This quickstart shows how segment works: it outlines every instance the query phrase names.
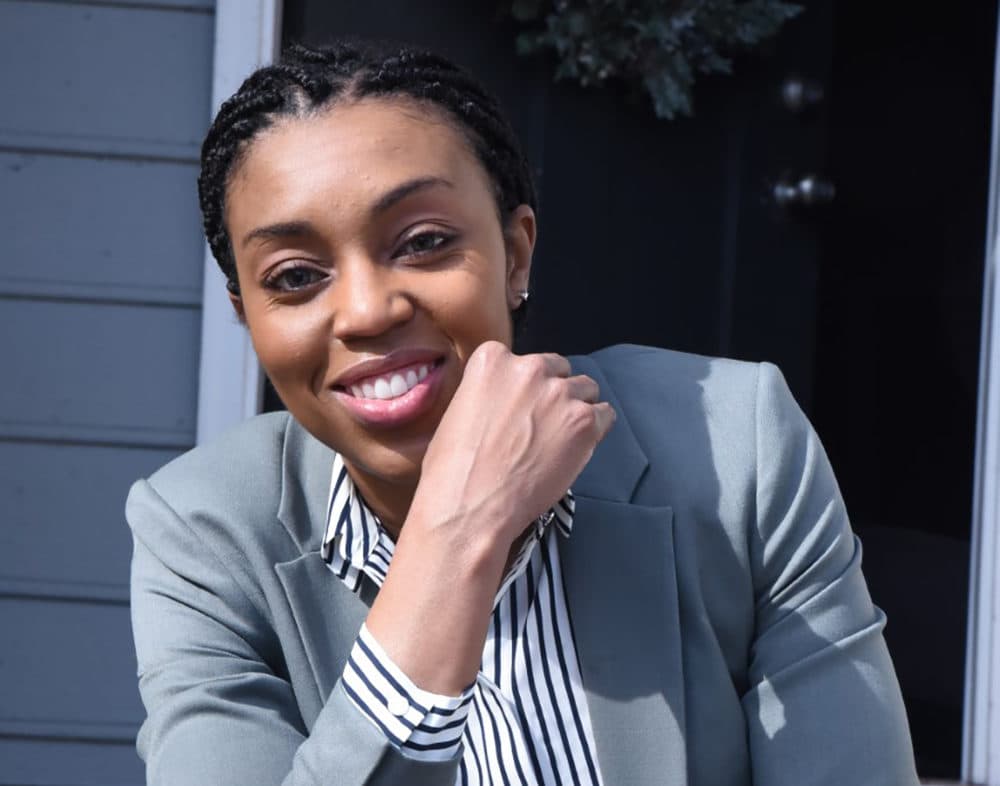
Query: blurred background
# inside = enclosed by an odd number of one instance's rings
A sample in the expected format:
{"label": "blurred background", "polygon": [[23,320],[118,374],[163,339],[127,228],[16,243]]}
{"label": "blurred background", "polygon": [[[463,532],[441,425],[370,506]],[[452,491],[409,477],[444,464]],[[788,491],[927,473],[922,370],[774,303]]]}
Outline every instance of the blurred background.
{"label": "blurred background", "polygon": [[979,367],[989,206],[997,2],[965,2],[950,7],[811,0],[770,39],[734,58],[733,73],[696,79],[693,117],[657,118],[649,98],[615,79],[596,89],[553,79],[558,60],[551,51],[517,54],[528,5],[544,15],[575,4],[381,0],[353,3],[312,0],[143,0],[95,2],[0,0],[0,360],[0,784],[140,784],[144,774],[132,747],[141,718],[128,618],[128,568],[131,544],[122,509],[129,484],[234,420],[280,404],[260,384],[211,263],[207,267],[195,191],[198,151],[214,105],[284,41],[318,43],[339,33],[389,37],[427,45],[468,66],[500,95],[537,171],[541,193],[540,230],[525,351],[586,352],[614,342],[633,342],[777,363],[825,442],[864,548],[864,567],[874,599],[889,615],[886,635],[902,684],[921,776],[957,780],[964,774],[1000,783],[1000,762],[976,771],[962,743],[976,719],[977,687],[966,692],[966,659],[993,630],[968,638],[970,588],[981,586],[969,549],[987,540],[976,503],[977,402],[986,389]]}

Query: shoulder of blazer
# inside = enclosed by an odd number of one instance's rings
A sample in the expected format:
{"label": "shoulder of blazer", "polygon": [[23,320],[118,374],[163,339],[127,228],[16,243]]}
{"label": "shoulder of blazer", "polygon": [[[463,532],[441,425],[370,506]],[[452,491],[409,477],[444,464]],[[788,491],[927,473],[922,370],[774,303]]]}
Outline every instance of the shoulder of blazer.
{"label": "shoulder of blazer", "polygon": [[319,548],[334,452],[310,435],[286,411],[253,417],[212,441],[184,453],[153,474],[147,482],[176,514],[198,528],[198,535],[219,551],[257,552],[279,561]]}
{"label": "shoulder of blazer", "polygon": [[[602,396],[614,406],[619,418],[581,477],[587,488],[598,487],[598,496],[613,499],[607,485],[640,455],[645,468],[626,498],[660,503],[698,496],[708,499],[702,492],[708,479],[742,482],[755,471],[756,398],[759,364],[634,345],[617,345],[586,356],[571,358],[576,372],[589,374],[600,384]],[[653,486],[660,498],[652,499],[642,492]],[[617,481],[617,494],[627,484]]]}

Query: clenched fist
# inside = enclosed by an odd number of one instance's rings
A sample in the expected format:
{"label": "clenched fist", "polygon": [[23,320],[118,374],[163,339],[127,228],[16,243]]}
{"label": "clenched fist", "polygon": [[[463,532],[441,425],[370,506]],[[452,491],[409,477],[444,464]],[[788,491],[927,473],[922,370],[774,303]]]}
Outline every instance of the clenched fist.
{"label": "clenched fist", "polygon": [[470,356],[461,382],[424,456],[420,483],[412,506],[421,512],[421,520],[447,526],[460,522],[478,528],[477,534],[492,540],[497,546],[510,545],[531,521],[543,513],[567,491],[615,420],[615,413],[608,403],[598,401],[599,385],[586,375],[572,376],[570,364],[564,357],[553,354],[515,355],[500,342],[485,342]]}

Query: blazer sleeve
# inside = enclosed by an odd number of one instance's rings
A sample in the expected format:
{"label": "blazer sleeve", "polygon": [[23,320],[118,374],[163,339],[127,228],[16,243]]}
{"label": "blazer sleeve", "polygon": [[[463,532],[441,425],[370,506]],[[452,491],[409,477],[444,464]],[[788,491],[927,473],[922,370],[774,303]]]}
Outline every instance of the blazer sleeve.
{"label": "blazer sleeve", "polygon": [[130,492],[126,510],[134,541],[131,606],[141,696],[147,712],[136,745],[146,763],[147,783],[153,786],[239,786],[343,784],[450,786],[454,783],[461,752],[446,762],[417,762],[390,745],[384,735],[357,710],[338,681],[310,731],[305,729],[290,683],[273,664],[281,657],[261,604],[250,601],[252,591],[236,580],[226,563],[238,556],[214,553],[147,481],[138,481]]}
{"label": "blazer sleeve", "polygon": [[861,544],[851,531],[841,495],[819,439],[790,394],[778,369],[765,363],[759,367],[756,407],[756,529],[749,538],[755,607],[755,634],[750,654],[749,689],[742,701],[748,725],[754,783],[758,786],[837,786],[916,786],[917,779],[905,711],[892,664],[882,634],[886,616],[872,604],[861,570]]}

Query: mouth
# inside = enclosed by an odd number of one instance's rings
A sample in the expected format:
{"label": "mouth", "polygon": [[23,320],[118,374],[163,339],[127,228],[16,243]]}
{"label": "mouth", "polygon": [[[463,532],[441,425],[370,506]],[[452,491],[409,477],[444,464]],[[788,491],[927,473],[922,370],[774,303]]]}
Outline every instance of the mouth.
{"label": "mouth", "polygon": [[355,398],[365,400],[387,401],[402,397],[426,380],[431,373],[443,364],[443,358],[424,362],[416,362],[387,371],[356,378],[349,383],[335,386],[335,389]]}
{"label": "mouth", "polygon": [[334,395],[344,408],[358,421],[365,426],[388,427],[402,426],[419,418],[432,409],[442,387],[441,383],[444,377],[442,370],[446,362],[445,357],[426,353],[401,354],[373,361],[366,361],[350,369],[333,388]]}

